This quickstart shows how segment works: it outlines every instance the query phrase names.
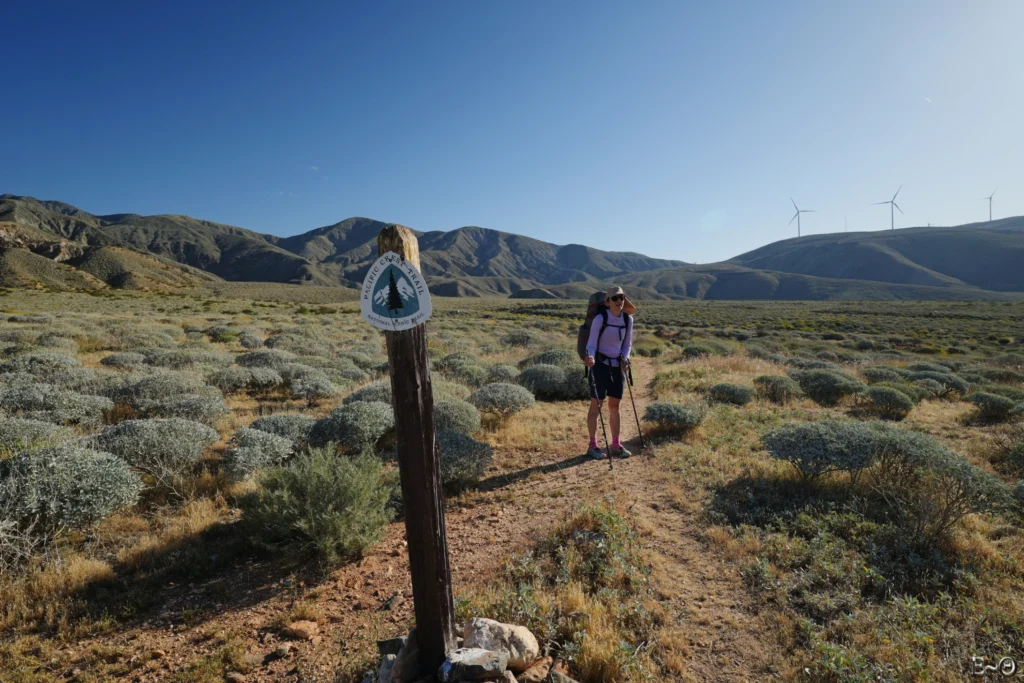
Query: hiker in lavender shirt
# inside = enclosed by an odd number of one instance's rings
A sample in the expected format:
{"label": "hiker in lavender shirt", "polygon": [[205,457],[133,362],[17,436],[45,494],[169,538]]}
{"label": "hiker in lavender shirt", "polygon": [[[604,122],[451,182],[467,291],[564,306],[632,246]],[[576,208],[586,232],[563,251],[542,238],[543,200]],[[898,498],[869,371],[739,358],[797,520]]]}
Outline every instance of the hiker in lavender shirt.
{"label": "hiker in lavender shirt", "polygon": [[613,286],[608,289],[605,304],[608,308],[606,325],[600,316],[594,318],[586,348],[587,355],[584,360],[585,365],[591,369],[594,381],[591,385],[591,404],[587,420],[589,438],[588,455],[595,459],[603,459],[603,454],[598,444],[596,433],[601,401],[608,398],[610,428],[612,433],[611,456],[628,457],[632,454],[620,443],[620,415],[619,408],[624,389],[624,369],[628,367],[632,341],[633,326],[630,311],[635,312],[635,307],[627,300],[621,287]]}

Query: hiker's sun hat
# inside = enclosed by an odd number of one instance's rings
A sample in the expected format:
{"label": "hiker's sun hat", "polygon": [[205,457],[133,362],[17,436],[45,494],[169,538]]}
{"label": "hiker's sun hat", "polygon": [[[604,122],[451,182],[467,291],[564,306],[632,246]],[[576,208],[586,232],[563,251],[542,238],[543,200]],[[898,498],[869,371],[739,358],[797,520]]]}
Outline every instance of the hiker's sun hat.
{"label": "hiker's sun hat", "polygon": [[606,295],[606,300],[610,299],[614,296],[621,295],[625,298],[625,294],[623,289],[618,286],[612,286],[607,289]]}
{"label": "hiker's sun hat", "polygon": [[636,307],[630,302],[623,289],[618,286],[610,286],[606,293],[606,300],[610,299],[614,296],[619,295],[623,295],[623,312],[629,315],[634,315],[636,312]]}

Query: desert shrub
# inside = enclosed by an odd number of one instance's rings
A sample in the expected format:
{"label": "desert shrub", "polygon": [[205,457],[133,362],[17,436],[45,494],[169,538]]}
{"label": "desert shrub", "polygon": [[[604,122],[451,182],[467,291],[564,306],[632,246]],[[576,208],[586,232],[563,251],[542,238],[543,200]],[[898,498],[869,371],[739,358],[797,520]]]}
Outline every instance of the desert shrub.
{"label": "desert shrub", "polygon": [[241,354],[235,358],[235,362],[239,365],[245,367],[266,367],[276,369],[286,364],[294,361],[296,357],[293,353],[287,351],[271,349],[260,349]]}
{"label": "desert shrub", "polygon": [[498,382],[488,384],[473,392],[466,400],[482,412],[494,414],[504,419],[521,410],[532,407],[535,402],[534,396],[528,389],[516,384]]}
{"label": "desert shrub", "polygon": [[444,369],[440,370],[441,374],[447,378],[474,388],[481,386],[487,382],[487,378],[489,373],[488,368],[481,364],[475,363],[466,362],[462,363],[449,363]]}
{"label": "desert shrub", "polygon": [[138,476],[122,461],[113,455],[70,444],[65,444],[36,451],[23,453],[0,463],[0,479],[5,485],[0,488],[0,506],[21,528],[31,528],[34,533],[51,535],[66,529],[83,529],[119,510],[135,503],[143,486]]}
{"label": "desert shrub", "polygon": [[15,314],[17,315],[12,315],[7,318],[7,322],[33,324],[48,324],[52,322],[51,316],[44,314]]}
{"label": "desert shrub", "polygon": [[225,469],[231,478],[242,479],[251,476],[256,470],[280,464],[292,454],[293,440],[257,429],[241,428],[236,433],[225,454]]}
{"label": "desert shrub", "polygon": [[105,357],[99,362],[104,366],[120,368],[136,368],[145,364],[145,357],[142,353],[128,352],[116,352]]}
{"label": "desert shrub", "polygon": [[186,348],[178,348],[174,349],[159,349],[150,351],[146,355],[147,363],[154,366],[178,370],[202,365],[221,366],[230,364],[233,359],[231,354],[221,351]]}
{"label": "desert shrub", "polygon": [[37,384],[0,391],[0,412],[22,416],[26,418],[64,425],[97,426],[103,422],[104,412],[113,408],[113,403],[104,397],[83,395],[58,389],[46,384]]}
{"label": "desert shrub", "polygon": [[109,427],[90,439],[97,447],[123,458],[127,463],[152,476],[159,486],[177,491],[183,479],[193,472],[201,459],[204,448],[218,440],[218,433],[206,425],[180,418],[128,420]]}
{"label": "desert shrub", "polygon": [[578,367],[582,364],[575,351],[564,349],[550,349],[532,355],[524,359],[518,363],[519,371],[537,365],[574,366]]}
{"label": "desert shrub", "polygon": [[347,382],[356,383],[362,383],[367,381],[370,379],[370,375],[366,372],[358,368],[347,368],[338,372],[338,376]]}
{"label": "desert shrub", "polygon": [[685,358],[692,359],[714,355],[714,350],[709,346],[705,344],[690,344],[683,347],[683,354]]}
{"label": "desert shrub", "polygon": [[502,343],[510,346],[527,347],[534,345],[539,341],[536,334],[528,330],[515,330],[504,335],[501,339]]}
{"label": "desert shrub", "polygon": [[724,383],[720,383],[710,388],[708,392],[709,399],[715,402],[724,403],[741,406],[750,403],[754,398],[754,392],[752,388],[742,385]]}
{"label": "desert shrub", "polygon": [[341,392],[337,386],[324,376],[305,378],[292,381],[290,388],[292,395],[298,398],[305,400],[307,404],[312,405],[318,402],[335,396]]}
{"label": "desert shrub", "polygon": [[977,392],[967,397],[967,400],[974,404],[977,409],[977,419],[988,422],[1003,422],[1009,419],[1017,407],[1017,403],[1011,399],[995,394],[984,392]]}
{"label": "desert shrub", "polygon": [[981,367],[979,368],[973,368],[972,372],[994,382],[1011,383],[1024,383],[1024,374],[1008,368],[994,367]]}
{"label": "desert shrub", "polygon": [[861,369],[861,373],[869,383],[890,382],[902,382],[904,378],[901,374],[889,367],[883,366],[874,366]]}
{"label": "desert shrub", "polygon": [[238,340],[241,346],[246,349],[252,350],[261,348],[264,344],[262,336],[256,333],[247,331],[244,331],[239,335]]}
{"label": "desert shrub", "polygon": [[241,497],[239,504],[243,512],[243,523],[254,542],[269,547],[291,546],[317,553],[324,562],[332,563],[360,556],[365,549],[382,539],[394,512],[388,505],[395,489],[395,476],[385,471],[379,459],[370,457],[340,458],[328,449],[314,449],[296,457],[286,466],[264,469],[259,476],[259,490]]}
{"label": "desert shrub", "polygon": [[226,393],[236,393],[248,391],[259,392],[271,391],[284,383],[283,377],[276,371],[270,368],[262,367],[247,368],[243,367],[229,367],[214,372],[209,379],[210,384],[220,389]]}
{"label": "desert shrub", "polygon": [[908,378],[913,381],[932,380],[940,384],[943,388],[942,397],[947,397],[954,393],[965,395],[969,392],[969,384],[964,380],[959,377],[948,372],[917,371],[913,371]]}
{"label": "desert shrub", "polygon": [[958,375],[972,386],[983,386],[993,384],[992,380],[980,374],[973,372],[963,372]]}
{"label": "desert shrub", "polygon": [[45,380],[51,375],[64,370],[80,367],[81,363],[75,357],[55,352],[41,352],[22,355],[0,364],[0,373],[14,373],[23,372],[28,373],[41,380]]}
{"label": "desert shrub", "polygon": [[994,476],[972,465],[930,436],[893,427],[880,426],[875,429],[877,470],[873,479],[876,490],[882,494],[896,522],[909,531],[911,538],[937,539],[945,534],[967,514],[1002,511],[1013,505],[1010,491]]}
{"label": "desert shrub", "polygon": [[877,385],[868,388],[864,395],[869,404],[871,410],[886,419],[903,420],[913,408],[915,402],[904,393],[896,389]]}
{"label": "desert shrub", "polygon": [[302,414],[279,414],[259,418],[252,423],[249,428],[262,431],[289,439],[293,444],[305,441],[310,430],[317,421],[314,417]]}
{"label": "desert shrub", "polygon": [[367,353],[355,350],[341,351],[337,354],[339,358],[348,359],[358,367],[364,370],[368,370],[379,364],[379,361],[373,357],[374,353]]}
{"label": "desert shrub", "polygon": [[708,413],[708,405],[702,402],[696,402],[684,405],[661,402],[656,402],[648,405],[642,419],[653,424],[656,429],[667,434],[682,434],[700,425]]}
{"label": "desert shrub", "polygon": [[282,364],[275,369],[282,377],[285,381],[290,383],[299,380],[319,378],[327,378],[321,368],[315,368],[305,364],[294,362]]}
{"label": "desert shrub", "polygon": [[799,370],[825,370],[841,374],[842,370],[840,366],[833,362],[820,359],[810,359],[798,357],[792,357],[785,360],[786,364]]}
{"label": "desert shrub", "polygon": [[23,451],[36,450],[43,447],[54,446],[74,439],[76,434],[71,430],[48,422],[12,417],[0,417],[0,461],[7,455]]}
{"label": "desert shrub", "polygon": [[842,374],[825,370],[804,370],[800,371],[793,371],[792,375],[806,395],[817,403],[824,406],[835,406],[847,396],[858,394],[865,389],[865,385],[859,381]]}
{"label": "desert shrub", "polygon": [[563,367],[563,379],[561,391],[561,397],[566,400],[590,399],[590,384],[588,378],[584,376],[582,367],[578,366],[567,367]]}
{"label": "desert shrub", "polygon": [[932,363],[928,363],[917,363],[906,366],[906,370],[913,372],[935,372],[945,374],[951,373],[951,369],[942,365]]}
{"label": "desert shrub", "polygon": [[395,427],[392,405],[378,401],[358,401],[337,407],[330,415],[317,421],[310,430],[307,439],[310,446],[321,447],[334,442],[348,453],[355,453],[373,450],[378,441]]}
{"label": "desert shrub", "polygon": [[519,375],[519,371],[516,367],[508,365],[496,365],[489,368],[487,383],[515,383]]}
{"label": "desert shrub", "polygon": [[202,378],[193,374],[170,371],[150,375],[116,374],[109,378],[109,382],[103,387],[101,393],[117,403],[136,407],[147,401],[157,401],[174,396],[187,395],[221,396],[220,391],[214,387],[206,385]]}
{"label": "desert shrub", "polygon": [[[432,391],[435,402],[443,400],[464,400],[471,394],[471,389],[465,385],[460,383],[444,380],[432,380]],[[390,402],[390,392],[388,395]]]}
{"label": "desert shrub", "polygon": [[1024,401],[1024,389],[1008,386],[997,385],[995,386],[986,387],[985,392],[1005,397],[1019,403]]}
{"label": "desert shrub", "polygon": [[946,389],[943,385],[936,381],[931,379],[925,379],[921,380],[916,380],[907,385],[912,387],[924,398],[938,398],[942,396],[946,393]]}
{"label": "desert shrub", "polygon": [[57,388],[82,394],[94,394],[98,393],[102,385],[101,379],[95,370],[79,367],[58,372],[53,374],[47,379],[47,383]]}
{"label": "desert shrub", "polygon": [[376,402],[382,402],[390,405],[392,402],[392,391],[390,381],[378,380],[352,393],[343,400],[343,403],[347,405],[352,403],[369,401]]}
{"label": "desert shrub", "polygon": [[447,400],[435,402],[434,407],[435,431],[440,432],[452,432],[469,435],[478,432],[481,427],[481,414],[475,406],[465,401],[457,400]]}
{"label": "desert shrub", "polygon": [[580,366],[565,367],[543,364],[539,364],[527,368],[521,372],[518,378],[519,384],[529,390],[540,400],[565,400],[585,398],[589,396],[589,383],[583,376],[583,370]]}
{"label": "desert shrub", "polygon": [[798,383],[789,377],[774,375],[767,375],[754,378],[754,384],[759,395],[776,404],[784,405],[803,396],[803,393]]}
{"label": "desert shrub", "polygon": [[161,400],[142,401],[137,404],[137,412],[146,417],[181,418],[212,425],[221,417],[229,413],[222,396],[181,395],[171,397]]}
{"label": "desert shrub", "polygon": [[493,451],[489,445],[475,440],[465,434],[440,430],[435,437],[440,457],[440,467],[443,486],[450,492],[455,492],[477,483],[491,462]]}
{"label": "desert shrub", "polygon": [[30,386],[36,383],[36,378],[28,373],[20,372],[14,373],[0,373],[0,387],[8,388],[12,388]]}
{"label": "desert shrub", "polygon": [[46,348],[60,349],[71,354],[77,353],[78,349],[78,343],[73,339],[64,337],[51,333],[47,333],[40,336],[35,342],[38,346]]}
{"label": "desert shrub", "polygon": [[875,434],[870,427],[860,422],[829,420],[815,423],[787,424],[764,435],[761,441],[772,457],[792,464],[806,481],[827,473],[837,471],[849,472],[855,478],[872,462],[875,445]]}

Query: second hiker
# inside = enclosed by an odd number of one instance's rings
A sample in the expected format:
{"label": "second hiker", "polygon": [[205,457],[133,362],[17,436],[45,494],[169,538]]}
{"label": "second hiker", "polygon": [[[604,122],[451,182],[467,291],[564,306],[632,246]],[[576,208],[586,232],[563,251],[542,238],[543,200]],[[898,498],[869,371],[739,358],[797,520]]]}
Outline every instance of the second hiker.
{"label": "second hiker", "polygon": [[632,341],[633,325],[630,313],[635,312],[635,307],[628,301],[622,288],[614,285],[607,290],[604,304],[606,308],[593,318],[586,347],[586,355],[583,361],[591,370],[593,377],[591,384],[591,403],[587,421],[589,436],[588,455],[596,460],[604,457],[598,444],[596,431],[601,403],[607,397],[612,438],[610,452],[611,456],[628,457],[632,454],[620,443],[620,404],[624,390],[624,369],[628,367]]}

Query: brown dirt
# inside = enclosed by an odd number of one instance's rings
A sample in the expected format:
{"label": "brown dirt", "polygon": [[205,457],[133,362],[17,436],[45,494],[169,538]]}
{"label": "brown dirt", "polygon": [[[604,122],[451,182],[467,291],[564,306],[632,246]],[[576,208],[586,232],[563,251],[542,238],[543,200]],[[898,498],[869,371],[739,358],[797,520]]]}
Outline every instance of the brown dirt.
{"label": "brown dirt", "polygon": [[[495,461],[504,464],[474,492],[450,501],[446,517],[455,595],[487,582],[513,553],[529,547],[539,531],[552,527],[579,503],[611,496],[631,510],[652,559],[654,583],[665,609],[681,632],[679,680],[712,681],[764,681],[780,675],[771,662],[782,661],[777,644],[748,603],[737,567],[704,538],[699,501],[681,501],[670,475],[650,452],[641,454],[638,438],[626,442],[635,455],[627,460],[617,460],[611,472],[606,461],[596,462],[571,454],[583,444],[567,442],[550,453],[530,453],[529,468],[518,470],[507,465],[524,460],[515,453],[498,453]],[[242,642],[248,662],[246,681],[334,681],[336,669],[374,652],[374,640],[404,633],[412,625],[412,602],[402,523],[394,523],[383,540],[360,561],[322,575],[316,568],[253,560],[227,573],[186,586],[168,586],[169,598],[158,613],[76,646],[83,655],[96,647],[117,648],[136,662],[126,681],[187,681],[197,679],[187,671],[201,658],[214,655],[231,636]],[[309,642],[287,641],[280,630],[290,614],[312,616],[321,625],[320,637]],[[653,377],[653,367],[640,358],[635,368],[638,412],[642,413],[650,398],[639,380]],[[623,407],[623,434],[637,432],[627,397]],[[297,647],[287,658],[274,659],[272,653],[285,641]]]}

